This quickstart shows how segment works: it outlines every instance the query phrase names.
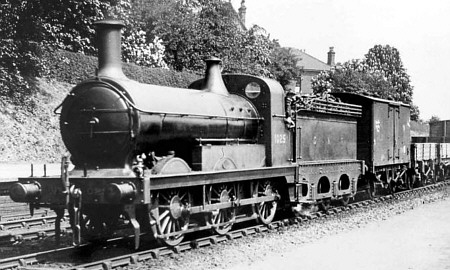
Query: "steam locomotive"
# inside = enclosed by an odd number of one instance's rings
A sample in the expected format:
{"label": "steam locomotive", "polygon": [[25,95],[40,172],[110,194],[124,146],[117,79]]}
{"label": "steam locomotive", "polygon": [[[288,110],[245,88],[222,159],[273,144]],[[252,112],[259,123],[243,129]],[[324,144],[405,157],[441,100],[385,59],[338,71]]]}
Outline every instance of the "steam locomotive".
{"label": "steam locomotive", "polygon": [[279,83],[271,79],[239,74],[220,75],[220,60],[216,58],[207,59],[205,78],[194,82],[186,89],[143,84],[129,79],[122,73],[120,45],[122,23],[114,20],[104,20],[96,23],[99,47],[99,66],[95,76],[75,86],[58,108],[62,138],[71,155],[70,160],[76,168],[68,170],[69,158],[63,156],[60,176],[21,178],[10,190],[10,197],[17,202],[28,202],[31,209],[43,207],[53,209],[58,217],[56,228],[59,235],[60,220],[68,210],[75,243],[98,238],[109,237],[124,227],[132,230],[137,248],[144,233],[167,245],[178,245],[187,233],[202,230],[209,230],[222,235],[227,233],[235,223],[254,219],[265,224],[271,223],[278,209],[303,209],[314,204],[326,209],[334,199],[345,205],[360,189],[376,190],[376,183],[395,183],[391,187],[408,185],[411,181],[406,173],[410,163],[409,107],[403,104],[374,98],[348,94],[309,98],[286,94]]}

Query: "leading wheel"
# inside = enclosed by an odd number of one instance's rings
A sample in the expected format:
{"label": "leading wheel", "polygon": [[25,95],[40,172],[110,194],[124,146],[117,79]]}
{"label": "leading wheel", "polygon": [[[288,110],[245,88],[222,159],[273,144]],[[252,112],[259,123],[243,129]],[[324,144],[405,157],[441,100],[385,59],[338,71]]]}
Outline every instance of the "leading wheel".
{"label": "leading wheel", "polygon": [[120,209],[114,208],[108,208],[91,206],[88,210],[83,211],[81,215],[80,222],[81,237],[86,241],[92,241],[110,238],[114,233],[118,226],[121,212]]}

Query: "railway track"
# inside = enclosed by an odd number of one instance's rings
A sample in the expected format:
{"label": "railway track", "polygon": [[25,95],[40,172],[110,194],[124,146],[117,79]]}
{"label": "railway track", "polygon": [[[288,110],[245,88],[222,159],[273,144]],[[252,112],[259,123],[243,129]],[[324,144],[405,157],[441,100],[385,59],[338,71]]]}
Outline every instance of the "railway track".
{"label": "railway track", "polygon": [[6,180],[8,181],[0,181],[0,196],[8,196],[9,194],[9,189],[11,185],[17,182],[17,180],[7,179]]}
{"label": "railway track", "polygon": [[[55,236],[55,232],[54,227],[49,227],[45,228],[41,228],[34,230],[29,230],[17,232],[7,232],[3,234],[0,234],[0,246],[4,246],[12,244],[16,244],[27,240],[31,240],[42,239]],[[61,234],[64,235],[71,231],[71,227],[61,227]]]}
{"label": "railway track", "polygon": [[[2,221],[0,221],[0,246],[8,245],[28,240],[42,239],[46,237],[55,236],[54,225],[56,219],[56,215],[48,215],[47,211],[44,211],[35,217],[30,218],[29,214],[21,213],[16,215],[2,216]],[[67,224],[62,227],[62,233],[63,235],[71,230]],[[63,222],[67,221],[64,217]]]}
{"label": "railway track", "polygon": [[[113,269],[137,264],[160,257],[169,256],[190,250],[201,248],[236,239],[247,237],[252,235],[290,226],[301,226],[309,223],[336,215],[342,212],[348,212],[354,209],[369,208],[381,203],[388,203],[413,197],[433,193],[434,191],[443,190],[450,182],[446,181],[434,185],[411,190],[404,191],[371,200],[361,201],[344,206],[331,208],[326,212],[317,212],[308,217],[293,217],[275,221],[267,225],[256,225],[234,230],[222,236],[216,235],[212,235],[193,239],[182,243],[178,246],[174,247],[149,247],[145,250],[134,252],[129,248],[122,254],[104,258],[100,260],[84,263],[74,263],[66,262],[64,268],[73,269]],[[56,258],[67,258],[67,254],[72,254],[80,251],[80,247],[69,247],[25,255],[0,260],[0,269],[30,269],[41,264],[48,264],[52,265]],[[105,250],[108,248],[102,247],[95,247],[91,245],[84,245],[81,249],[89,249],[94,248],[98,250]],[[109,240],[107,245],[112,247],[124,239]]]}
{"label": "railway track", "polygon": [[32,218],[29,214],[21,213],[15,215],[3,216],[0,222],[0,231],[11,230],[13,229],[24,228],[28,229],[37,226],[45,225],[50,224],[54,224],[56,219],[56,215],[50,215],[45,211],[39,214],[35,214]]}

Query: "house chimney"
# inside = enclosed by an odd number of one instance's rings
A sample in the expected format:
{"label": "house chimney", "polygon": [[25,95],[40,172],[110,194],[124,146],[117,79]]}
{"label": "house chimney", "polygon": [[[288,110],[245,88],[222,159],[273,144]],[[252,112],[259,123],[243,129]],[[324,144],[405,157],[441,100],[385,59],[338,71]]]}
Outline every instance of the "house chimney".
{"label": "house chimney", "polygon": [[121,29],[125,26],[122,21],[108,19],[95,22],[97,34],[98,62],[98,67],[97,76],[101,76],[119,78],[125,78],[121,65]]}
{"label": "house chimney", "polygon": [[239,17],[243,25],[245,25],[246,9],[247,9],[245,5],[245,0],[242,0],[241,5],[242,6],[238,9],[239,15]]}
{"label": "house chimney", "polygon": [[229,93],[223,81],[221,73],[221,69],[220,65],[221,63],[221,59],[214,57],[208,58],[210,59],[205,60],[206,64],[206,69],[205,78],[203,82],[202,90],[205,91],[223,95],[228,96]]}
{"label": "house chimney", "polygon": [[335,66],[335,56],[334,47],[330,47],[329,49],[330,49],[328,53],[328,59],[327,64],[330,66]]}

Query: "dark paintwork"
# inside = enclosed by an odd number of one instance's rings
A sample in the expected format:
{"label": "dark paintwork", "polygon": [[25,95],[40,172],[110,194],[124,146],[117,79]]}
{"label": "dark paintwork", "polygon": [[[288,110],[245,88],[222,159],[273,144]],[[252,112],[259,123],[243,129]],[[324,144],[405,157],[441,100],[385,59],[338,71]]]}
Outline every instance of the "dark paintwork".
{"label": "dark paintwork", "polygon": [[432,142],[450,142],[450,120],[444,120],[442,121],[430,122],[429,127],[430,125],[430,130],[429,135]]}
{"label": "dark paintwork", "polygon": [[301,112],[297,117],[297,126],[300,132],[300,145],[301,161],[335,160],[350,159],[356,159],[356,118],[329,114],[324,114],[313,112]]}
{"label": "dark paintwork", "polygon": [[[131,176],[127,177],[107,176],[95,176],[95,171],[88,171],[88,177],[83,177],[83,171],[75,171],[71,173],[70,181],[73,186],[81,190],[84,203],[97,204],[104,204],[108,203],[105,199],[105,192],[108,184],[113,183],[132,183],[136,188],[136,198],[128,203],[141,204],[150,204],[150,189],[153,191],[184,187],[198,187],[204,185],[245,181],[293,176],[295,174],[296,166],[288,166],[269,168],[260,168],[236,170],[224,171],[198,172],[193,172],[186,174],[158,175],[148,175],[141,179]],[[43,205],[64,205],[66,196],[62,192],[61,178],[57,177],[29,177],[27,178],[19,178],[19,183],[39,183],[41,190],[41,197],[36,201]]]}
{"label": "dark paintwork", "polygon": [[122,167],[128,162],[131,155],[156,151],[158,155],[163,155],[170,150],[178,150],[172,141],[181,140],[192,143],[195,139],[216,139],[227,138],[257,140],[259,116],[254,107],[245,99],[236,95],[223,96],[214,93],[142,84],[129,80],[117,80],[103,79],[103,81],[94,80],[86,82],[74,88],[63,104],[60,117],[62,137],[68,149],[72,153],[74,165],[83,166],[85,162],[90,167]]}
{"label": "dark paintwork", "polygon": [[[284,91],[280,84],[273,80],[249,75],[237,74],[225,74],[222,77],[226,87],[230,94],[234,94],[248,100],[255,108],[259,115],[263,120],[262,126],[259,131],[258,142],[263,143],[266,147],[266,166],[289,165],[292,158],[290,154],[292,145],[291,139],[291,134],[286,128],[284,121],[285,112],[284,95]],[[260,90],[260,94],[255,97],[246,95],[245,88],[250,84],[255,84],[259,86]],[[194,89],[201,89],[204,84],[203,79],[194,82],[188,87]]]}
{"label": "dark paintwork", "polygon": [[357,158],[364,161],[371,171],[375,171],[375,167],[381,167],[402,164],[408,164],[410,160],[410,110],[409,106],[401,103],[377,98],[347,93],[333,93],[333,95],[346,102],[363,106],[362,116],[358,121],[358,141],[357,145],[358,149],[358,153]]}

